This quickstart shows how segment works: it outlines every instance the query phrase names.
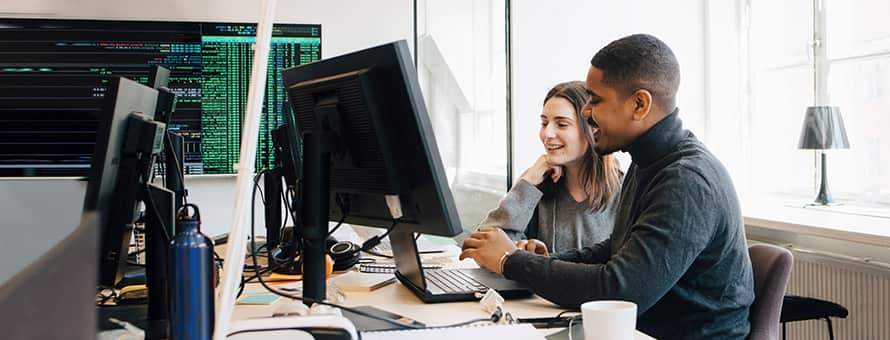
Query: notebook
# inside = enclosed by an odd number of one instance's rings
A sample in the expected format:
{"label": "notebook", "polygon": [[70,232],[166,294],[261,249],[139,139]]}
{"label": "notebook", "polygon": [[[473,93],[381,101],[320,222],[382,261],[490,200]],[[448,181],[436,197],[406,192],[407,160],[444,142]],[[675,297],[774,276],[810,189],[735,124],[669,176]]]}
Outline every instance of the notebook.
{"label": "notebook", "polygon": [[545,340],[544,336],[529,324],[512,324],[508,325],[487,325],[446,328],[432,328],[412,330],[381,331],[369,332],[362,332],[360,337],[364,340],[414,340],[418,339],[431,340],[480,339],[499,339],[522,340]]}
{"label": "notebook", "polygon": [[393,275],[385,274],[365,273],[359,272],[351,271],[337,276],[332,279],[332,283],[336,285],[345,291],[362,291],[367,292],[384,286],[391,283],[395,282],[396,278]]}

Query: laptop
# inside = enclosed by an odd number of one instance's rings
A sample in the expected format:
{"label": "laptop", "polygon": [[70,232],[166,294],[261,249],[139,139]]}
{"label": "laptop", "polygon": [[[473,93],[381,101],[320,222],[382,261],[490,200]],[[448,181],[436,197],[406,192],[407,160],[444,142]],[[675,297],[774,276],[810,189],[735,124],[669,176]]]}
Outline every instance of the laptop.
{"label": "laptop", "polygon": [[399,281],[413,292],[425,303],[468,301],[478,300],[489,289],[494,289],[505,299],[525,298],[532,295],[532,290],[527,286],[515,281],[507,279],[500,275],[483,268],[461,269],[423,269],[413,233],[407,230],[395,230],[389,234],[393,254],[397,269],[395,274]]}

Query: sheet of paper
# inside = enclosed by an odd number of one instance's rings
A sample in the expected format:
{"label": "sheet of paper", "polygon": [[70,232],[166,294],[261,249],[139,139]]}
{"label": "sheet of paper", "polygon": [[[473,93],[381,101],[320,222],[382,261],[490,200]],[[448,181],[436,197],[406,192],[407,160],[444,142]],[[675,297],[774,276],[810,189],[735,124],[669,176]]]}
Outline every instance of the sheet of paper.
{"label": "sheet of paper", "polygon": [[432,340],[478,339],[500,339],[523,340],[545,340],[545,337],[535,330],[533,326],[529,324],[517,324],[513,325],[491,325],[471,326],[451,328],[435,328],[415,330],[381,331],[383,332],[362,332],[362,340],[413,340],[417,339]]}

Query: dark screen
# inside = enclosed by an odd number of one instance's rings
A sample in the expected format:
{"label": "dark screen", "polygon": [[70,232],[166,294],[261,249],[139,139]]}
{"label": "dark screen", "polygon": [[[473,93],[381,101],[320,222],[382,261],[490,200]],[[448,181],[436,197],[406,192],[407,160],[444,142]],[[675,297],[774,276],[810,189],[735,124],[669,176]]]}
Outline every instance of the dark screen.
{"label": "dark screen", "polygon": [[[171,70],[168,87],[178,95],[178,103],[168,129],[185,137],[185,171],[189,174],[231,174],[238,158],[243,111],[245,106],[253,56],[251,46],[255,39],[255,24],[234,23],[14,19],[0,19],[0,136],[0,176],[86,176],[92,158],[99,112],[112,76],[122,76],[147,85],[150,65],[161,65]],[[281,124],[286,96],[279,76],[282,69],[318,60],[321,56],[321,25],[280,24],[274,25],[265,100],[257,156],[257,168],[269,168],[274,162],[270,130]]]}

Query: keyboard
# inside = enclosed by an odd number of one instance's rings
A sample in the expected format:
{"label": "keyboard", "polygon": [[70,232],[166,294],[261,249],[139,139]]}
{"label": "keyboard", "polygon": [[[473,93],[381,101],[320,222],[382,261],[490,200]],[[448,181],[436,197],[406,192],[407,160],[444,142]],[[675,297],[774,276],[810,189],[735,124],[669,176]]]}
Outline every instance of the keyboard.
{"label": "keyboard", "polygon": [[[391,274],[395,272],[395,263],[363,263],[359,265],[359,271],[366,273],[372,273]],[[423,265],[423,270],[439,269],[443,267],[439,265]]]}
{"label": "keyboard", "polygon": [[488,288],[469,275],[459,270],[425,270],[424,273],[428,286],[431,285],[437,287],[446,293],[457,293],[480,292],[486,291]]}

